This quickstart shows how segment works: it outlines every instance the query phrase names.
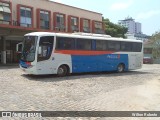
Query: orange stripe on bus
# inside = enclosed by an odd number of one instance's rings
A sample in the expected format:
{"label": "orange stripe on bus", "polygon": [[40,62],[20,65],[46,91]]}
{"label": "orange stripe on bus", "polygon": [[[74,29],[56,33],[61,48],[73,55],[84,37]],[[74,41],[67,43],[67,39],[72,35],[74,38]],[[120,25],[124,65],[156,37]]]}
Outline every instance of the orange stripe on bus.
{"label": "orange stripe on bus", "polygon": [[112,51],[88,51],[74,50],[57,50],[53,53],[67,54],[72,55],[97,55],[110,54],[114,52]]}

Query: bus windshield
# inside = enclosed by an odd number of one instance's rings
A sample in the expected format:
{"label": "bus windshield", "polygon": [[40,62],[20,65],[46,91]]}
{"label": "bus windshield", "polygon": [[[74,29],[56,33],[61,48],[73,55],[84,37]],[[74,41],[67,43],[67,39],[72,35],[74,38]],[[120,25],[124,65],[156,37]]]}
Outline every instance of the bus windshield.
{"label": "bus windshield", "polygon": [[22,60],[26,62],[32,62],[36,59],[35,58],[36,45],[38,37],[36,36],[25,36],[23,42],[22,54],[21,59]]}

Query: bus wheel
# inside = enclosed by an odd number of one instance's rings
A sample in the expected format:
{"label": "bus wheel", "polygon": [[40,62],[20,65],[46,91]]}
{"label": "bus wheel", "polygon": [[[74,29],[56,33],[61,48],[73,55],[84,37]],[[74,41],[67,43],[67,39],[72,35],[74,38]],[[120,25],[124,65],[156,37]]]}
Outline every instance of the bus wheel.
{"label": "bus wheel", "polygon": [[119,64],[117,68],[117,72],[119,73],[124,72],[125,67],[124,64]]}
{"label": "bus wheel", "polygon": [[59,67],[57,73],[58,76],[61,77],[65,76],[67,73],[67,67],[64,65],[63,65]]}

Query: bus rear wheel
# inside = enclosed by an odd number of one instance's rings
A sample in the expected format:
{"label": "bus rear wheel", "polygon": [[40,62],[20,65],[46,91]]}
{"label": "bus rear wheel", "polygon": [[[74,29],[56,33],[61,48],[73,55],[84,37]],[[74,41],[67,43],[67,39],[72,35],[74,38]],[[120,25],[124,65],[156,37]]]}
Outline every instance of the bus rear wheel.
{"label": "bus rear wheel", "polygon": [[119,64],[117,68],[117,72],[119,73],[124,72],[125,67],[124,64]]}
{"label": "bus rear wheel", "polygon": [[68,71],[67,72],[67,67],[64,65],[63,65],[59,67],[57,73],[58,76],[61,77],[66,76]]}

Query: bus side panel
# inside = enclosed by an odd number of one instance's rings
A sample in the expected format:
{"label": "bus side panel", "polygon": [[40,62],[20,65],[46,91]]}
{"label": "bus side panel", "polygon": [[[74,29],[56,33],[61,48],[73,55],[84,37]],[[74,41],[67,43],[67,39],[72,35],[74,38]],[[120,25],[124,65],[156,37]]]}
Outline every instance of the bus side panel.
{"label": "bus side panel", "polygon": [[72,73],[72,65],[71,61],[72,63],[71,59],[71,55],[61,54],[54,53],[54,62],[53,62],[55,70],[54,69],[54,74],[57,74],[58,67],[60,67],[60,66],[65,64],[66,65],[70,68],[70,73]]}
{"label": "bus side panel", "polygon": [[142,63],[143,59],[143,54],[141,53],[131,53],[133,54],[129,54],[129,70],[133,70],[142,68],[142,67],[143,61]]}
{"label": "bus side panel", "polygon": [[104,55],[86,55],[88,56],[84,55],[72,55],[72,71],[73,73],[90,72],[107,71],[113,71],[117,70],[117,68],[118,64],[122,63],[125,64],[125,70],[128,70],[128,55],[126,54],[106,54]]}

